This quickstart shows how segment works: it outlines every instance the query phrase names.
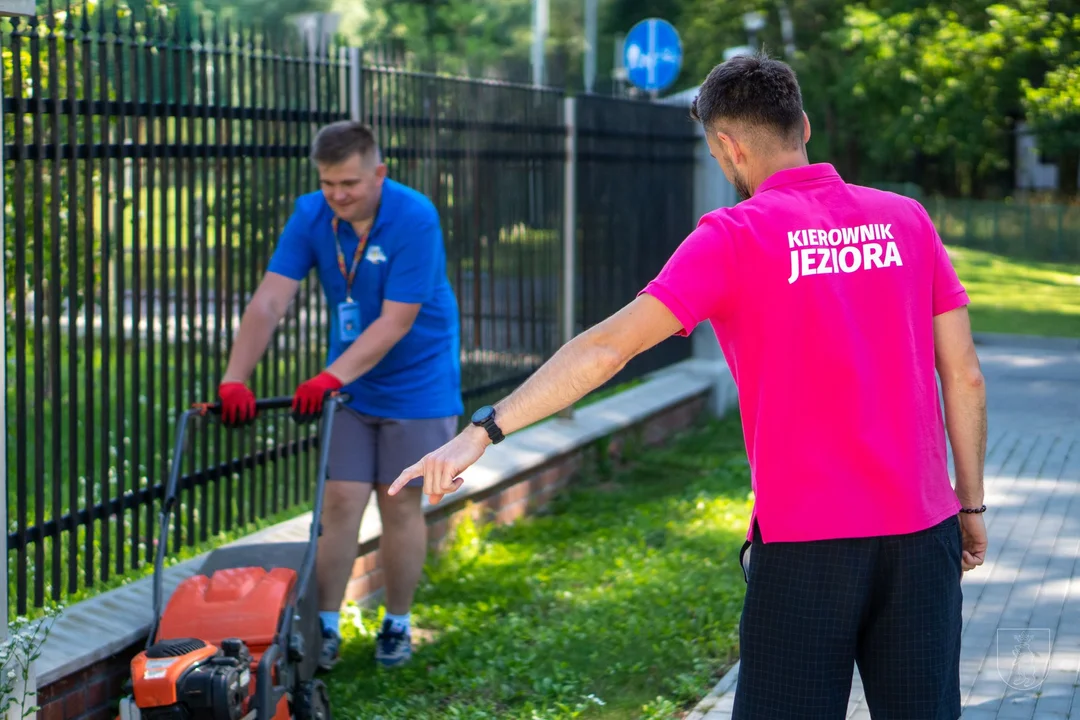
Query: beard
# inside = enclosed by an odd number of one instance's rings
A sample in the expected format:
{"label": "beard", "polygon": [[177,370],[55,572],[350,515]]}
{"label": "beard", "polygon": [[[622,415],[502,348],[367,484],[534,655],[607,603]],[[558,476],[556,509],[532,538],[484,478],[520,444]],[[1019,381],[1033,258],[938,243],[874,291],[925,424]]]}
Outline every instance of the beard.
{"label": "beard", "polygon": [[732,171],[732,184],[738,195],[740,202],[747,200],[752,196],[752,191],[744,178],[739,175],[737,171]]}
{"label": "beard", "polygon": [[720,161],[721,168],[725,177],[734,188],[738,196],[738,203],[747,200],[753,195],[752,190],[749,185],[744,176],[739,173],[725,149],[721,150]]}

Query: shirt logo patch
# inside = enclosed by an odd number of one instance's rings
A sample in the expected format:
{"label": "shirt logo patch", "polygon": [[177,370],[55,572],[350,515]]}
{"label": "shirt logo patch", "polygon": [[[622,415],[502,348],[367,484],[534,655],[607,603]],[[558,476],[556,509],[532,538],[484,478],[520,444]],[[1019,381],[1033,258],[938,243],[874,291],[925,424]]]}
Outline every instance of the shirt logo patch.
{"label": "shirt logo patch", "polygon": [[365,254],[365,258],[367,261],[377,265],[384,262],[388,259],[379,246],[375,245],[369,247]]}
{"label": "shirt logo patch", "polygon": [[788,279],[789,284],[812,275],[845,273],[904,265],[891,230],[892,224],[873,223],[854,227],[824,229],[807,229],[787,232],[790,253],[791,273]]}

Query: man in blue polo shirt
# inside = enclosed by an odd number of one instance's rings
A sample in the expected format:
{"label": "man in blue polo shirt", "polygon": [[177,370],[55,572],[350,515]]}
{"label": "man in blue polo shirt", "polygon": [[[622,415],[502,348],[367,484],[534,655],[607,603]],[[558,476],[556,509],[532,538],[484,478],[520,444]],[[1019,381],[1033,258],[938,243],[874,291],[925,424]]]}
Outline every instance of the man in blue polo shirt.
{"label": "man in blue polo shirt", "polygon": [[426,526],[421,504],[422,486],[419,481],[399,496],[386,493],[399,471],[453,438],[463,406],[461,397],[458,306],[446,274],[446,257],[437,209],[424,195],[388,178],[370,128],[348,120],[327,126],[314,139],[311,157],[319,173],[321,190],[300,197],[269,262],[268,271],[246,309],[219,390],[223,421],[232,426],[248,423],[255,417],[255,397],[245,384],[303,280],[315,268],[327,299],[330,319],[327,368],[296,388],[292,410],[299,421],[317,418],[328,391],[342,390],[352,396],[348,408],[335,420],[316,569],[324,638],[321,666],[328,670],[337,660],[340,641],[338,614],[356,554],[361,519],[374,485],[382,523],[381,563],[386,589],[386,616],[376,644],[376,659],[384,665],[397,665],[411,658],[410,609],[427,551]]}

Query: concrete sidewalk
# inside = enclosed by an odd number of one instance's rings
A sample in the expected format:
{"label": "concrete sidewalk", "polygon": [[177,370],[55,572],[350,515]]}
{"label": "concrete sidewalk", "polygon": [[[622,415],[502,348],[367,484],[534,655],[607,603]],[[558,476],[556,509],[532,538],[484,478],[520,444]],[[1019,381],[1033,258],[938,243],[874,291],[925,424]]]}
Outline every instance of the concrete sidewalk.
{"label": "concrete sidewalk", "polygon": [[[995,718],[1047,720],[1080,719],[1080,385],[1080,350],[1067,346],[1038,346],[1028,343],[1009,344],[999,340],[978,348],[988,386],[989,433],[985,476],[989,551],[985,566],[965,575],[961,672],[963,720],[987,720]],[[737,665],[690,714],[686,720],[730,720],[738,669]],[[861,720],[871,719],[856,669],[847,718]]]}

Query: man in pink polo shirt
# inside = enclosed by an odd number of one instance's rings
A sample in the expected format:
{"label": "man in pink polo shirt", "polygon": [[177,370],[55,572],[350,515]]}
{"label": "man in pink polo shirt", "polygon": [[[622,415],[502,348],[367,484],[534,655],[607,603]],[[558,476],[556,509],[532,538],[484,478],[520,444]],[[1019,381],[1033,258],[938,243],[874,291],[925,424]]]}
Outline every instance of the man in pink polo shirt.
{"label": "man in pink polo shirt", "polygon": [[[748,583],[740,629],[740,669],[733,717],[774,720],[843,718],[857,662],[873,717],[928,720],[960,717],[959,668],[963,572],[982,564],[988,543],[982,518],[986,420],[984,383],[970,330],[965,292],[927,212],[912,199],[846,183],[829,164],[809,164],[805,148],[811,132],[795,74],[787,65],[760,55],[734,58],[712,69],[694,103],[691,115],[703,125],[711,154],[745,201],[706,214],[652,282],[625,308],[570,342],[508,399],[475,412],[473,426],[402,473],[389,492],[420,475],[433,503],[462,485],[459,475],[480,457],[487,445],[572,403],[607,380],[632,358],[673,334],[687,335],[701,322],[712,323],[735,381],[756,500],[741,558]],[[953,448],[957,484],[948,475],[946,433]]]}

